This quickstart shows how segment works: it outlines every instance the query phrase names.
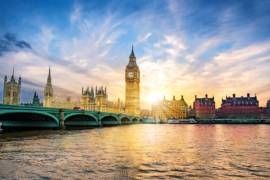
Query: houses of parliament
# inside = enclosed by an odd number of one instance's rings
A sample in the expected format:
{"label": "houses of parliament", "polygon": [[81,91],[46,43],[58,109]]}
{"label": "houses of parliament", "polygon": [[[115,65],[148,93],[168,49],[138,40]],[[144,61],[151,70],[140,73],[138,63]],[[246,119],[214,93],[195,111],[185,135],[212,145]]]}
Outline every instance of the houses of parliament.
{"label": "houses of parliament", "polygon": [[88,110],[115,113],[125,112],[127,114],[133,116],[140,116],[140,71],[136,61],[136,57],[132,45],[132,50],[129,58],[129,62],[126,67],[125,71],[126,93],[126,100],[124,105],[119,98],[117,102],[113,102],[108,100],[108,93],[105,87],[96,87],[94,91],[94,87],[83,89],[82,87],[81,98],[81,102],[71,102],[70,97],[67,97],[67,102],[59,102],[55,100],[53,87],[52,84],[51,71],[50,67],[46,85],[44,91],[43,103],[43,107],[47,107],[71,109],[76,106]]}
{"label": "houses of parliament", "polygon": [[[113,102],[108,100],[108,93],[106,87],[87,87],[86,89],[82,88],[81,95],[81,101],[73,102],[71,101],[71,97],[67,97],[66,102],[59,102],[60,97],[54,95],[54,91],[53,87],[52,78],[51,68],[49,66],[49,71],[46,85],[44,90],[43,99],[43,103],[39,103],[39,99],[37,94],[35,92],[33,99],[33,103],[24,105],[36,106],[40,106],[53,108],[57,108],[72,109],[75,107],[79,107],[86,110],[99,111],[103,112],[116,113],[124,113],[128,115],[135,116],[145,116],[143,112],[141,113],[140,104],[140,70],[137,64],[136,57],[132,46],[131,53],[129,57],[129,61],[125,69],[125,104],[122,103],[118,97],[118,102]],[[164,100],[152,106],[152,111],[151,115],[155,118],[167,118],[171,116],[186,118],[187,116],[187,106],[183,98],[179,101],[174,99],[170,102],[164,99]],[[7,76],[5,76],[4,85],[4,93],[3,104],[8,104],[19,105],[20,103],[21,77],[20,76],[18,82],[15,81],[14,72],[13,68],[13,72],[10,82],[7,81]]]}

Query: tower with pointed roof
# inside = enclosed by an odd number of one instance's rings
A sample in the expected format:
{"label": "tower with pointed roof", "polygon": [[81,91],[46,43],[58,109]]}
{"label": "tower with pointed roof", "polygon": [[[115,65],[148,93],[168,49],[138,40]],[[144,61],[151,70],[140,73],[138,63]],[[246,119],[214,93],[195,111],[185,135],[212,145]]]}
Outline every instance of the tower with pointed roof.
{"label": "tower with pointed roof", "polygon": [[49,74],[47,79],[47,83],[45,88],[44,91],[43,103],[43,107],[51,107],[51,106],[53,103],[53,98],[54,94],[52,85],[51,80],[51,75],[50,66],[49,69]]}
{"label": "tower with pointed roof", "polygon": [[138,66],[136,62],[136,57],[133,50],[133,46],[132,45],[132,50],[130,55],[129,58],[129,62],[126,67],[125,72],[126,92],[126,97],[125,101],[126,105],[125,110],[128,115],[135,116],[139,116],[140,112],[140,71]]}
{"label": "tower with pointed roof", "polygon": [[19,77],[19,81],[17,82],[15,81],[14,72],[14,66],[13,69],[13,73],[10,81],[7,81],[7,76],[5,76],[4,83],[3,103],[3,104],[18,105],[20,104],[20,99],[21,81],[21,77]]}

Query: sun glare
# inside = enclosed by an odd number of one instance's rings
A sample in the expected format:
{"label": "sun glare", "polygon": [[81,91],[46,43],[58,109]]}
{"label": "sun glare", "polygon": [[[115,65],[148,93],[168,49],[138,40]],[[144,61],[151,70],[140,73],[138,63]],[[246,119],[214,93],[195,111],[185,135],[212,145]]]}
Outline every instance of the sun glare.
{"label": "sun glare", "polygon": [[152,104],[158,99],[156,98],[160,99],[162,95],[159,93],[155,92],[153,93],[152,93],[148,96],[147,101],[151,103]]}

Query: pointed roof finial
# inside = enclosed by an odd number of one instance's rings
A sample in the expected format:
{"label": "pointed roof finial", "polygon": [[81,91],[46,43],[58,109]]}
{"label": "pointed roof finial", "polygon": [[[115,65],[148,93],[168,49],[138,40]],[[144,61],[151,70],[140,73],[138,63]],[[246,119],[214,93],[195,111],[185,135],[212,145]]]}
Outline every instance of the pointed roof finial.
{"label": "pointed roof finial", "polygon": [[133,50],[133,44],[132,47],[132,52],[131,50],[130,58],[136,58]]}
{"label": "pointed roof finial", "polygon": [[49,67],[49,76],[50,74],[50,65]]}
{"label": "pointed roof finial", "polygon": [[14,75],[14,64],[13,67],[13,71],[12,75],[11,80],[15,80]]}

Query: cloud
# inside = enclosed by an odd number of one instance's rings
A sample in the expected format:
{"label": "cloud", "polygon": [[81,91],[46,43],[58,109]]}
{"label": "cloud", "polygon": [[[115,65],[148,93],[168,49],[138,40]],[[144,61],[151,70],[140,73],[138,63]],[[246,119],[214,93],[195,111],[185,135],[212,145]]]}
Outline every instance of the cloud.
{"label": "cloud", "polygon": [[[21,34],[6,33],[0,40],[0,74],[7,73],[5,69],[12,69],[12,65],[16,63],[16,72],[22,75],[24,87],[29,90],[38,89],[41,93],[45,87],[48,70],[50,64],[52,68],[53,85],[56,94],[60,93],[63,98],[70,94],[76,98],[80,97],[82,86],[107,86],[110,101],[120,96],[123,101],[125,94],[125,85],[124,76],[125,68],[131,48],[131,44],[138,43],[135,49],[138,64],[141,70],[141,96],[142,108],[146,103],[146,99],[154,92],[158,92],[162,99],[164,95],[171,98],[174,94],[179,99],[183,95],[188,104],[192,104],[196,93],[200,98],[206,94],[215,94],[217,106],[219,106],[221,98],[227,93],[246,94],[246,90],[253,94],[261,89],[259,98],[263,101],[269,94],[267,82],[269,78],[269,50],[268,52],[270,33],[266,30],[270,28],[269,19],[270,12],[266,2],[246,2],[224,1],[220,2],[196,1],[180,1],[173,0],[156,2],[124,2],[118,3],[112,2],[100,3],[96,1],[72,2],[56,8],[62,11],[51,13],[49,5],[41,11],[24,8],[17,6],[11,8],[23,10],[22,17],[11,18],[7,15],[1,17],[6,22],[14,21],[13,25],[0,28],[5,32],[11,32],[15,31]],[[27,41],[23,41],[19,38],[22,34]]]}
{"label": "cloud", "polygon": [[5,52],[19,52],[22,48],[32,49],[32,48],[30,44],[26,42],[21,40],[22,41],[17,41],[16,34],[11,33],[7,33],[4,35],[5,39],[0,39],[0,57],[4,55],[2,54]]}
{"label": "cloud", "polygon": [[16,42],[16,34],[8,33],[7,34],[6,32],[5,37],[8,41],[15,42]]}
{"label": "cloud", "polygon": [[75,3],[74,6],[74,11],[71,13],[70,18],[71,23],[73,23],[79,20],[82,13],[81,12],[81,8],[78,3]]}
{"label": "cloud", "polygon": [[137,43],[145,41],[149,38],[148,37],[152,35],[152,33],[148,33],[145,37],[141,38],[139,38]]}

